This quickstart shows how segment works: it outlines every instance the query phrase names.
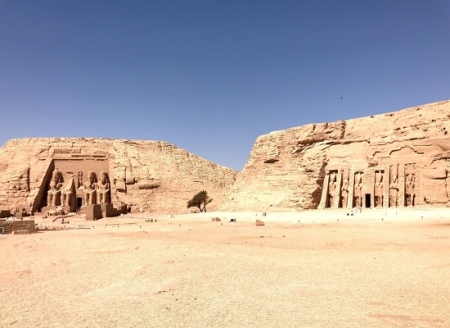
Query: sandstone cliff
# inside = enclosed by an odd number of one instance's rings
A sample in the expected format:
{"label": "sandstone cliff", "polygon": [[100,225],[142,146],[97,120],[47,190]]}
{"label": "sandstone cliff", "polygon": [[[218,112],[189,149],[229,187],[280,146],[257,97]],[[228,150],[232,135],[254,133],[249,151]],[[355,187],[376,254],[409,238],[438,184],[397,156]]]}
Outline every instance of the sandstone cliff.
{"label": "sandstone cliff", "polygon": [[365,207],[422,206],[445,206],[449,200],[450,185],[447,173],[450,156],[450,101],[443,101],[385,114],[330,123],[312,124],[274,132],[258,137],[250,154],[247,164],[232,187],[226,202],[220,208],[224,210],[274,210],[281,211],[310,209],[332,207],[352,207],[358,205]]}
{"label": "sandstone cliff", "polygon": [[82,184],[88,177],[88,171],[97,172],[103,171],[108,173],[111,186],[111,200],[124,202],[135,210],[139,208],[152,212],[186,212],[186,203],[197,191],[206,190],[214,201],[208,206],[208,210],[216,208],[223,200],[229,188],[235,180],[237,172],[206,160],[166,142],[154,141],[122,140],[85,138],[40,138],[36,139],[11,139],[0,150],[0,208],[13,209],[19,206],[30,207],[37,211],[46,204],[46,195],[52,172],[56,169],[61,172],[64,180],[69,181],[72,176],[76,183],[77,195],[82,197]]}

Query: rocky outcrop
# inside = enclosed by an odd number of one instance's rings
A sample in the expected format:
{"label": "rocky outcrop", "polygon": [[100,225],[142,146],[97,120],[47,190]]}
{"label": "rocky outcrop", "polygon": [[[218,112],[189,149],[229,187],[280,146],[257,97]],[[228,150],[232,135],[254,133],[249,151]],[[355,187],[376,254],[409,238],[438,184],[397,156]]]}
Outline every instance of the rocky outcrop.
{"label": "rocky outcrop", "polygon": [[450,158],[450,100],[406,109],[396,112],[330,123],[312,124],[270,133],[257,138],[245,167],[232,187],[226,202],[221,206],[221,210],[275,210],[279,211],[362,206],[362,207],[431,206],[445,206],[449,200],[450,187],[448,169]]}
{"label": "rocky outcrop", "polygon": [[217,208],[234,182],[237,174],[234,170],[215,164],[166,142],[85,138],[39,138],[35,139],[11,139],[0,150],[0,208],[15,210],[18,206],[38,210],[47,205],[47,196],[53,173],[57,171],[61,176],[62,184],[66,185],[70,182],[75,185],[78,201],[82,202],[83,192],[83,184],[89,176],[90,172],[94,172],[98,178],[101,172],[107,172],[111,188],[111,202],[124,202],[134,210],[139,209],[152,212],[186,212],[186,203],[197,191],[206,190],[214,201],[208,206],[208,210]]}

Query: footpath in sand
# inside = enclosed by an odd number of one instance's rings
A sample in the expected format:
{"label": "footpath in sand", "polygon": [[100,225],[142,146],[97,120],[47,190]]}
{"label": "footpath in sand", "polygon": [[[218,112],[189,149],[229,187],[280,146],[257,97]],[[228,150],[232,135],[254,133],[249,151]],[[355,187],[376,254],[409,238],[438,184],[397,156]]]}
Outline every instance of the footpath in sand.
{"label": "footpath in sand", "polygon": [[[37,218],[37,223],[48,229],[29,235],[0,235],[0,297],[2,308],[0,327],[450,327],[450,209],[418,209],[382,210],[364,210],[352,217],[343,210],[329,210],[292,213],[269,213],[262,218],[253,213],[209,213],[174,215],[129,214],[125,217],[103,219],[93,222],[71,216],[69,225]],[[265,220],[265,226],[255,226],[255,219]],[[212,217],[221,217],[221,222],[211,222]],[[51,230],[64,226],[67,230]]]}

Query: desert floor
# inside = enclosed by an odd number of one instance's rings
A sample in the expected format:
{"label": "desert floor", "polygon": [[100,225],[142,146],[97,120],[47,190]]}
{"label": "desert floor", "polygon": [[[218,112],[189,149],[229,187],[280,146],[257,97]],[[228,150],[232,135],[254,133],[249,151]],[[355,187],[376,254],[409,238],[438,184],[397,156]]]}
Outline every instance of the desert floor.
{"label": "desert floor", "polygon": [[[1,304],[0,327],[450,327],[450,209],[430,210],[407,209],[387,210],[366,210],[351,217],[343,210],[310,211],[298,213],[269,213],[264,217],[257,217],[255,213],[210,213],[175,215],[129,214],[123,217],[89,221],[74,217],[69,219],[71,230],[51,230],[63,226],[59,221],[36,218],[36,222],[47,229],[31,235],[0,235],[0,300]],[[257,218],[265,221],[265,226],[254,226]],[[212,217],[220,217],[222,222],[211,222]],[[158,222],[146,222],[155,218]]]}

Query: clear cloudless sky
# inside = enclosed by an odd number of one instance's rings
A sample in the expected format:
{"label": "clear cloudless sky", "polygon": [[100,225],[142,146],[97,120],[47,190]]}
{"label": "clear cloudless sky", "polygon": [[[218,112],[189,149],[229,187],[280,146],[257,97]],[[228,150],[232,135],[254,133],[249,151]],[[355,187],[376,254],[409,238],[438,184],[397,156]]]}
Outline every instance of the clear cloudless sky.
{"label": "clear cloudless sky", "polygon": [[306,124],[353,118],[397,110],[450,98],[450,0],[323,0],[178,0],[71,0],[0,0],[0,146],[11,138],[36,137],[100,137],[167,141],[213,162],[239,170],[243,169],[256,137],[269,132]]}

